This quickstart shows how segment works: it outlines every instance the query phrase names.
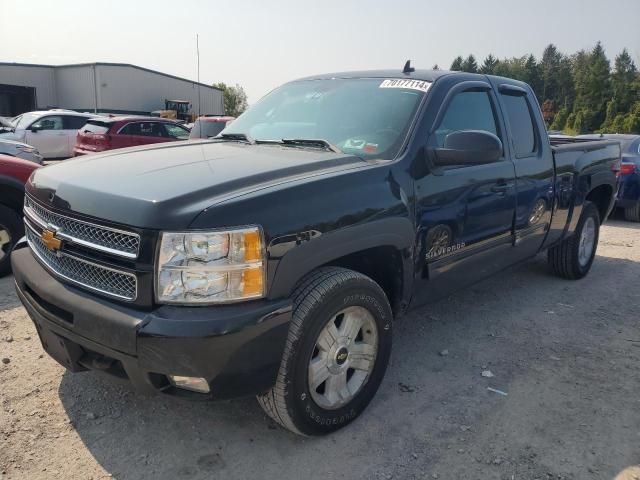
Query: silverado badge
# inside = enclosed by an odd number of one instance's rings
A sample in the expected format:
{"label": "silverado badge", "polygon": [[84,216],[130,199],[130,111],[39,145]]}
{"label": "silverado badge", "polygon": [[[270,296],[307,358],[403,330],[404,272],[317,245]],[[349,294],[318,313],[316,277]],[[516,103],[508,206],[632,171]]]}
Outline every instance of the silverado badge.
{"label": "silverado badge", "polygon": [[62,244],[61,240],[55,237],[55,232],[44,228],[41,235],[41,239],[46,247],[53,252],[60,250]]}

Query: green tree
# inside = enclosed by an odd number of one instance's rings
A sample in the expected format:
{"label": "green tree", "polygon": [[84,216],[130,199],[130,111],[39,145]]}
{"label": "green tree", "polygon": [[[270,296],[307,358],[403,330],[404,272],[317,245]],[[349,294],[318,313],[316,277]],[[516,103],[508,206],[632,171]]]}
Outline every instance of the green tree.
{"label": "green tree", "polygon": [[234,86],[227,85],[222,82],[213,85],[213,86],[222,90],[224,98],[224,111],[226,115],[236,117],[243,113],[248,106],[247,96],[243,88],[238,83]]}
{"label": "green tree", "polygon": [[[539,103],[542,104],[546,100],[542,98],[542,78],[539,66],[534,56],[531,53],[524,62],[523,69],[523,76],[522,80],[531,86],[535,93]],[[552,102],[555,106],[555,102],[553,99]]]}
{"label": "green tree", "polygon": [[[640,93],[640,88],[637,88],[637,81],[638,73],[635,65],[626,48],[615,58],[614,70],[611,76],[611,82],[612,98],[607,103],[605,120],[600,129],[603,132],[621,132],[626,129],[626,115],[633,115],[632,110],[634,102],[638,97]],[[629,125],[632,125],[634,121],[630,121]]]}
{"label": "green tree", "polygon": [[572,69],[572,64],[571,59],[564,55],[561,55],[558,67],[558,70],[555,76],[557,90],[553,100],[557,106],[565,106],[571,112],[575,98],[575,92]]}
{"label": "green tree", "polygon": [[480,73],[487,74],[494,74],[495,69],[499,62],[497,58],[496,58],[490,53],[485,59],[482,65],[479,70]]}
{"label": "green tree", "polygon": [[462,57],[461,56],[457,56],[453,61],[450,67],[451,72],[452,71],[462,71],[462,66],[464,61]]}
{"label": "green tree", "polygon": [[[607,103],[611,97],[610,86],[610,64],[604,52],[602,45],[599,41],[589,53],[578,52],[574,60],[574,77],[576,96],[574,110],[576,114],[575,130],[582,133],[595,131],[602,125],[606,117]],[[578,114],[581,120],[577,129]]]}
{"label": "green tree", "polygon": [[501,60],[495,68],[494,71],[496,75],[504,76],[518,80],[525,81],[527,76],[525,68],[527,56],[515,57]]}
{"label": "green tree", "polygon": [[558,111],[553,118],[553,122],[551,124],[550,129],[555,130],[560,130],[560,131],[564,130],[567,125],[567,121],[569,116],[569,110],[566,106],[562,106]]}
{"label": "green tree", "polygon": [[637,100],[640,93],[637,89],[636,85],[637,71],[636,66],[633,61],[626,48],[615,58],[614,71],[611,77],[611,84],[613,97],[616,101],[620,111],[630,111],[634,100]]}
{"label": "green tree", "polygon": [[478,67],[477,62],[474,55],[471,54],[463,61],[462,66],[462,70],[466,72],[473,73],[477,73],[478,71]]}
{"label": "green tree", "polygon": [[559,93],[560,88],[558,75],[562,58],[562,54],[558,51],[556,46],[550,43],[544,50],[540,64],[541,80],[542,83],[540,95],[543,100],[549,99],[553,101],[558,105]]}

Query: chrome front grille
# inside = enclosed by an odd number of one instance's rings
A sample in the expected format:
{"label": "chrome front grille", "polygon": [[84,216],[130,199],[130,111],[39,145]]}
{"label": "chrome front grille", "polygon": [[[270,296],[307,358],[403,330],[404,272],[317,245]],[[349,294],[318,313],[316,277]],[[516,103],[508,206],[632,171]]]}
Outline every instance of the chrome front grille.
{"label": "chrome front grille", "polygon": [[138,234],[99,225],[58,214],[43,207],[27,196],[25,196],[25,215],[42,228],[51,228],[56,231],[56,235],[61,239],[114,255],[120,256],[125,258],[134,259],[138,257],[140,245],[140,238]]}
{"label": "chrome front grille", "polygon": [[54,253],[45,246],[39,233],[26,221],[26,236],[31,249],[41,262],[55,274],[71,282],[97,292],[123,300],[132,301],[137,298],[137,277],[133,274],[109,268],[77,257],[61,251]]}

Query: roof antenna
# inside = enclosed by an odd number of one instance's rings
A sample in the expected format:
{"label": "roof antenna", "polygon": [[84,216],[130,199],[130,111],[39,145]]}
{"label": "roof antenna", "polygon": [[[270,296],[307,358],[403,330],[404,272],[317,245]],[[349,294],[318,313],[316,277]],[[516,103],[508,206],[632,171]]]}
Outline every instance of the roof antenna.
{"label": "roof antenna", "polygon": [[404,66],[403,71],[402,73],[409,74],[407,73],[411,73],[415,71],[415,68],[411,67],[410,62],[412,61],[408,60],[407,60]]}

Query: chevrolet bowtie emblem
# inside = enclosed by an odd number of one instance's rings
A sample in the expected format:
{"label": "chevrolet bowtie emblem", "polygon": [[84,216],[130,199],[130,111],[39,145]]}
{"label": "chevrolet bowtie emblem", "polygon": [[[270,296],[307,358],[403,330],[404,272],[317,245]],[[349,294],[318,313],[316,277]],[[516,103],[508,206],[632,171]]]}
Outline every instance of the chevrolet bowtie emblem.
{"label": "chevrolet bowtie emblem", "polygon": [[61,240],[55,237],[55,232],[44,228],[41,235],[41,239],[45,245],[48,249],[54,252],[60,250],[62,244]]}

